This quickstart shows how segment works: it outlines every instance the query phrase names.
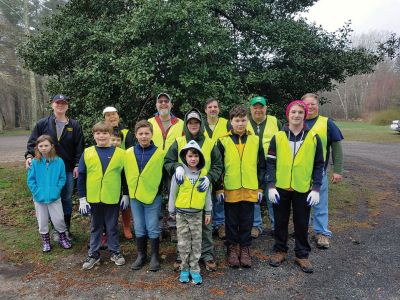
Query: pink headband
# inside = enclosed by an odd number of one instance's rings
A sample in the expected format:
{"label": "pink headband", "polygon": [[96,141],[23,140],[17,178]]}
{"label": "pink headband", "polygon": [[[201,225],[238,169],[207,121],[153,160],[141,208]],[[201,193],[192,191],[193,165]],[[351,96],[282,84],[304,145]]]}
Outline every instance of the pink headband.
{"label": "pink headband", "polygon": [[297,105],[303,107],[305,111],[304,118],[305,119],[307,118],[308,112],[308,107],[306,103],[304,101],[300,100],[295,100],[291,102],[290,102],[286,108],[286,116],[288,119],[289,112],[292,106]]}

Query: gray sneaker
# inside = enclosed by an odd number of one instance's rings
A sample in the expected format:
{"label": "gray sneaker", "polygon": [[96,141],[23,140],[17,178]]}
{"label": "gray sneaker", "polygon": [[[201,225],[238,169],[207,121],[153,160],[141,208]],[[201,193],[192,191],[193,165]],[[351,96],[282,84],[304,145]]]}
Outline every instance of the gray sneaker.
{"label": "gray sneaker", "polygon": [[58,243],[59,241],[59,233],[55,230],[53,230],[52,233],[52,238],[54,242]]}
{"label": "gray sneaker", "polygon": [[111,258],[110,256],[111,261],[113,261],[117,266],[121,266],[125,264],[125,260],[121,253],[112,253]]}
{"label": "gray sneaker", "polygon": [[97,264],[100,262],[100,257],[98,258],[96,258],[88,256],[85,261],[82,267],[83,270],[88,270],[92,268]]}

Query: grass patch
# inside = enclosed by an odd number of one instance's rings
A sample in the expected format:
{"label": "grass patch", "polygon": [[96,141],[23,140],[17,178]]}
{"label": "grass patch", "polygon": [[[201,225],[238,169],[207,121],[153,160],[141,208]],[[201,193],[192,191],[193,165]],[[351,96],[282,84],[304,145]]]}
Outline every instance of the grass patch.
{"label": "grass patch", "polygon": [[373,113],[371,119],[371,124],[378,125],[388,125],[392,124],[392,121],[400,119],[400,108],[391,108],[386,110]]}
{"label": "grass patch", "polygon": [[4,130],[4,131],[0,133],[0,136],[17,136],[19,135],[28,136],[32,133],[30,132],[32,131],[20,128],[18,128],[16,129]]}
{"label": "grass patch", "polygon": [[354,141],[358,141],[378,143],[400,143],[400,134],[390,129],[390,125],[384,125],[386,126],[378,125],[374,125],[362,122],[350,121],[334,121],[338,126],[342,132],[345,140]]}

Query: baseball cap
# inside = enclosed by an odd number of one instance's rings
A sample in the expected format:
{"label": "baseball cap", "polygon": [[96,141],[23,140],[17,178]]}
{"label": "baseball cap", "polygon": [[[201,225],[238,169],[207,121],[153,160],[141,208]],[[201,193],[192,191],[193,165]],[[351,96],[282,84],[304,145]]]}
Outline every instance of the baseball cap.
{"label": "baseball cap", "polygon": [[199,114],[200,113],[198,113],[194,111],[190,112],[187,116],[186,121],[187,122],[191,119],[196,119],[201,122],[201,118]]}
{"label": "baseball cap", "polygon": [[171,101],[171,98],[169,94],[165,93],[160,93],[159,95],[158,93],[156,100],[157,100],[162,96],[166,96],[164,97],[168,98],[169,101]]}
{"label": "baseball cap", "polygon": [[265,106],[267,105],[267,101],[264,97],[260,96],[255,96],[257,97],[253,97],[250,102],[250,105],[253,106],[257,104],[261,104],[261,105]]}
{"label": "baseball cap", "polygon": [[69,99],[68,97],[62,94],[58,94],[56,95],[52,98],[52,102],[54,102],[63,101],[68,103]]}
{"label": "baseball cap", "polygon": [[112,112],[118,112],[116,108],[111,106],[107,107],[103,110],[103,115],[105,115],[105,113]]}

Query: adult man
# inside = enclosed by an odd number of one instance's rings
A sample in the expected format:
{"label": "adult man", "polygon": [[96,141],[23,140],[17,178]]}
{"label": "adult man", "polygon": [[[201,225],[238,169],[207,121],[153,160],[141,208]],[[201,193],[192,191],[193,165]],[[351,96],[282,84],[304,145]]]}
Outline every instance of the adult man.
{"label": "adult man", "polygon": [[[110,124],[113,127],[114,131],[121,132],[123,136],[122,142],[120,147],[124,150],[128,149],[134,145],[134,140],[131,132],[120,124],[120,117],[118,112],[116,108],[110,106],[103,109],[103,115],[106,123]],[[132,215],[130,209],[121,210],[122,221],[123,225],[123,231],[125,238],[129,240],[133,238],[131,228],[131,223]]]}
{"label": "adult man", "polygon": [[[260,141],[263,147],[265,155],[268,153],[269,144],[273,136],[280,130],[282,126],[275,116],[267,115],[267,101],[264,97],[260,96],[254,96],[250,101],[250,113],[251,111],[250,121],[247,126],[247,129],[258,136]],[[256,202],[254,210],[254,218],[253,227],[251,232],[252,238],[257,238],[259,234],[263,232],[263,227],[261,211],[260,204]],[[266,197],[269,217],[271,222],[271,232],[274,233],[274,217],[272,205],[267,196]]]}
{"label": "adult man", "polygon": [[[57,155],[63,159],[66,171],[66,183],[61,193],[61,198],[64,214],[64,218],[67,228],[67,236],[70,237],[70,230],[72,210],[72,196],[74,185],[74,181],[78,176],[78,166],[79,160],[84,149],[84,139],[82,130],[79,124],[76,120],[70,119],[65,115],[68,109],[68,103],[69,99],[63,94],[57,94],[52,99],[51,106],[53,110],[53,114],[38,121],[33,130],[27,142],[27,150],[25,154],[26,162],[26,169],[31,166],[32,159],[35,154],[34,148],[37,138],[41,135],[45,134],[50,135],[54,143]],[[53,239],[58,240],[58,233],[54,231]]]}
{"label": "adult man", "polygon": [[[227,119],[220,117],[219,116],[220,109],[218,100],[212,97],[207,99],[205,105],[204,109],[207,117],[204,121],[204,129],[205,127],[204,136],[211,138],[215,144],[219,138],[227,134],[231,128],[231,126]],[[212,225],[213,229],[218,235],[219,239],[225,239],[225,224],[224,203],[217,201],[214,190],[212,198],[213,202],[213,223]]]}
{"label": "adult man", "polygon": [[330,245],[329,240],[333,233],[328,228],[328,187],[327,168],[329,160],[330,151],[332,151],[333,169],[333,173],[331,179],[331,183],[339,183],[342,179],[342,169],[343,155],[341,143],[343,136],[340,130],[331,119],[319,115],[318,98],[317,94],[307,93],[301,98],[308,106],[308,114],[306,122],[306,126],[313,131],[318,134],[322,142],[324,159],[325,160],[322,184],[320,192],[320,203],[314,207],[313,214],[313,229],[316,236],[316,244],[318,248],[327,249]]}
{"label": "adult man", "polygon": [[[184,171],[178,154],[189,141],[192,140],[196,141],[201,148],[205,161],[205,168],[207,171],[207,175],[199,179],[201,182],[200,186],[205,192],[211,183],[216,183],[219,179],[221,175],[223,167],[222,159],[219,151],[215,143],[204,135],[204,128],[202,119],[200,113],[197,109],[191,109],[185,116],[185,125],[184,129],[185,135],[176,139],[169,149],[165,157],[164,164],[165,169],[171,177],[174,176],[179,184],[183,183]],[[212,224],[205,225],[203,219],[202,242],[202,253],[200,259],[204,261],[207,270],[212,271],[216,271],[216,265],[214,257],[214,252],[212,240]],[[174,265],[174,269],[179,268],[179,257]]]}

